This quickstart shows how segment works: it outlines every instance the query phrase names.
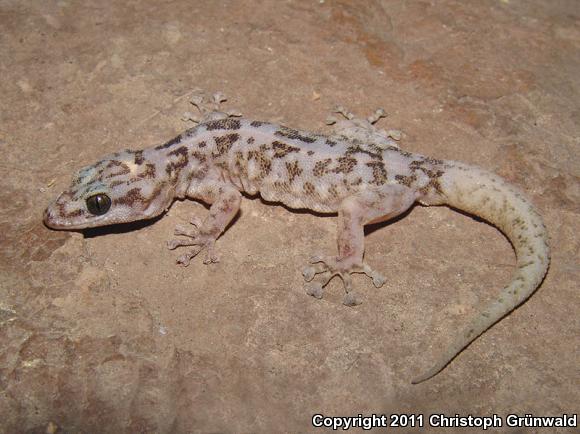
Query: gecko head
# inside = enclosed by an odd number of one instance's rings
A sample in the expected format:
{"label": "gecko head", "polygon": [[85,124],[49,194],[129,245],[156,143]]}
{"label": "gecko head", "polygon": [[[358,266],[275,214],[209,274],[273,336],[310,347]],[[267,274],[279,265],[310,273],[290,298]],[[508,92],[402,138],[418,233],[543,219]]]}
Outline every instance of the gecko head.
{"label": "gecko head", "polygon": [[156,164],[145,160],[141,151],[123,151],[106,157],[97,163],[82,169],[74,176],[70,186],[53,201],[44,212],[44,222],[49,228],[71,230],[102,226],[119,223],[125,223],[157,216],[168,208],[174,197],[174,187],[158,180]]}

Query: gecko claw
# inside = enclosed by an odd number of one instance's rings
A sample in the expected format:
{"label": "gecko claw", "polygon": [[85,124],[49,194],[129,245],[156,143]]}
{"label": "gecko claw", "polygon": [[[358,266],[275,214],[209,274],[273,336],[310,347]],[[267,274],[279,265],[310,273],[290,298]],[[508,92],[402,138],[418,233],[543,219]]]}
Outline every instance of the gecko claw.
{"label": "gecko claw", "polygon": [[302,272],[303,278],[308,282],[312,281],[315,276],[316,273],[314,267],[309,266],[305,266]]}
{"label": "gecko claw", "polygon": [[177,258],[176,262],[182,266],[186,267],[190,264],[191,260],[199,254],[202,250],[206,249],[206,255],[203,262],[206,264],[220,262],[218,257],[213,250],[213,246],[201,245],[196,245],[194,248],[182,255]]}
{"label": "gecko claw", "polygon": [[195,123],[199,123],[202,122],[202,119],[197,115],[191,112],[187,111],[182,114],[181,120],[185,122],[190,121]]}
{"label": "gecko claw", "polygon": [[224,111],[221,106],[223,103],[227,101],[227,97],[222,92],[215,92],[212,96],[206,97],[199,91],[193,94],[190,99],[190,103],[200,112],[200,116],[189,112],[184,113],[182,118],[185,122],[190,120],[196,123],[201,123],[214,120],[226,119],[230,117],[240,117],[241,113],[235,109],[226,110]]}
{"label": "gecko claw", "polygon": [[311,264],[316,264],[322,262],[324,262],[324,256],[320,255],[313,255],[309,258],[308,262]]}
{"label": "gecko claw", "polygon": [[208,234],[202,233],[198,227],[202,223],[194,217],[190,223],[196,228],[192,229],[182,226],[177,226],[174,231],[174,234],[178,236],[183,236],[187,238],[178,238],[167,241],[167,247],[172,250],[182,246],[195,246],[190,251],[182,255],[177,258],[177,263],[185,266],[189,265],[191,259],[198,255],[204,249],[206,252],[203,263],[208,264],[219,262],[219,257],[215,252],[214,248],[215,244],[215,238]]}
{"label": "gecko claw", "polygon": [[352,277],[351,274],[356,273],[363,273],[372,279],[373,285],[377,288],[382,287],[386,280],[384,276],[374,270],[367,264],[363,262],[357,263],[350,258],[342,258],[318,255],[314,255],[309,258],[309,264],[302,271],[304,278],[307,282],[312,282],[316,276],[318,276],[316,281],[305,286],[307,293],[318,298],[322,297],[322,290],[334,276],[339,276],[343,283],[346,294],[344,304],[351,307],[362,303],[351,294],[353,289]]}
{"label": "gecko claw", "polygon": [[383,286],[386,280],[383,276],[379,274],[374,274],[376,275],[371,276],[373,284],[376,288],[379,288]]}
{"label": "gecko claw", "polygon": [[180,246],[181,244],[181,240],[177,239],[171,239],[173,240],[168,240],[167,243],[166,243],[169,250],[173,250]]}
{"label": "gecko claw", "polygon": [[191,218],[189,223],[197,228],[199,228],[201,227],[203,222],[202,221],[199,217],[198,217],[195,216]]}
{"label": "gecko claw", "polygon": [[176,263],[184,267],[188,267],[191,261],[191,257],[190,259],[189,256],[184,254],[185,255],[182,255],[176,259]]}
{"label": "gecko claw", "polygon": [[219,92],[215,92],[212,96],[212,99],[214,103],[219,105],[220,104],[226,101],[227,101],[227,97],[221,92],[217,91]]}
{"label": "gecko claw", "polygon": [[345,118],[349,120],[355,119],[355,115],[343,106],[342,105],[338,105],[334,107],[333,112],[339,114],[340,114]]}
{"label": "gecko claw", "polygon": [[327,117],[325,121],[326,125],[333,125],[335,124],[340,120],[336,117],[331,115]]}
{"label": "gecko claw", "polygon": [[198,232],[197,228],[193,230],[180,225],[174,229],[174,235],[179,236],[185,236],[189,238],[195,238],[198,234],[199,236],[199,230]]}
{"label": "gecko claw", "polygon": [[192,95],[190,99],[190,103],[195,106],[198,107],[203,103],[204,99],[203,95],[201,94],[197,94],[197,93],[193,95]]}
{"label": "gecko claw", "polygon": [[351,112],[342,106],[336,106],[333,112],[341,115],[345,119],[341,119],[337,116],[332,116],[328,118],[326,123],[333,126],[333,133],[339,137],[343,136],[355,140],[366,142],[371,142],[380,148],[385,149],[394,147],[398,148],[397,141],[401,139],[401,132],[397,130],[388,130],[380,129],[375,126],[381,118],[388,116],[384,109],[380,108],[366,118],[358,118]]}
{"label": "gecko claw", "polygon": [[324,290],[323,285],[319,282],[315,282],[305,285],[306,293],[309,295],[314,297],[318,299],[322,299]]}
{"label": "gecko claw", "polygon": [[367,117],[367,120],[371,125],[376,123],[377,122],[382,118],[387,117],[386,113],[383,108],[378,108],[374,113]]}
{"label": "gecko claw", "polygon": [[367,264],[363,264],[362,270],[361,271],[365,274],[372,279],[373,285],[377,288],[378,288],[382,287],[386,280],[386,278],[379,273],[375,271]]}
{"label": "gecko claw", "polygon": [[354,293],[350,292],[351,293],[346,293],[343,299],[343,304],[346,306],[353,307],[361,304],[362,302],[356,297]]}
{"label": "gecko claw", "polygon": [[176,262],[184,267],[186,267],[190,265],[191,259],[195,257],[201,250],[199,247],[198,249],[194,249],[182,255],[177,258]]}
{"label": "gecko claw", "polygon": [[209,246],[207,249],[205,257],[203,261],[204,264],[218,263],[219,259],[218,255],[214,252],[213,246]]}

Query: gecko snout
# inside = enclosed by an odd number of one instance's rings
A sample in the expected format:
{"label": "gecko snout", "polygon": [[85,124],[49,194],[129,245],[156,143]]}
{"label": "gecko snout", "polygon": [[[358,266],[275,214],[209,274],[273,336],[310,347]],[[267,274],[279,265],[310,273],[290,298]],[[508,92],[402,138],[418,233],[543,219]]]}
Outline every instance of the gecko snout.
{"label": "gecko snout", "polygon": [[43,223],[48,227],[52,227],[52,223],[54,218],[51,210],[50,206],[44,210],[43,217]]}

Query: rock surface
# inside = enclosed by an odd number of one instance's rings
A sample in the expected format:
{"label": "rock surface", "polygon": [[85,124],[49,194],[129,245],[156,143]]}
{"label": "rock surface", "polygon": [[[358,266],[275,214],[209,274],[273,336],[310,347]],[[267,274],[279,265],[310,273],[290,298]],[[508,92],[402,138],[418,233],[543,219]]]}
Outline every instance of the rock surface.
{"label": "rock surface", "polygon": [[[580,210],[580,11],[576,0],[393,1],[161,1],[41,2],[0,0],[0,148],[2,152],[0,202],[0,432],[309,432],[312,414],[343,415],[390,413],[486,415],[578,413],[580,342],[579,254]],[[338,102],[363,115],[383,106],[389,116],[380,126],[404,131],[400,147],[438,158],[457,159],[493,170],[522,188],[542,212],[552,237],[553,264],[542,286],[528,302],[481,337],[436,378],[414,387],[409,380],[428,367],[451,337],[508,281],[515,260],[509,244],[495,228],[445,208],[415,208],[408,216],[367,234],[367,260],[389,278],[379,291],[362,277],[354,279],[365,302],[353,309],[342,306],[341,284],[332,282],[323,301],[305,295],[300,270],[312,253],[334,251],[334,218],[292,211],[253,200],[244,200],[241,215],[217,243],[223,261],[209,267],[196,260],[187,269],[175,266],[175,254],[164,247],[175,226],[207,211],[199,203],[179,202],[158,222],[77,233],[50,231],[40,221],[43,209],[77,169],[112,151],[160,144],[191,125],[180,120],[193,90],[223,91],[246,117],[281,122],[293,127],[324,131],[327,111]]]}

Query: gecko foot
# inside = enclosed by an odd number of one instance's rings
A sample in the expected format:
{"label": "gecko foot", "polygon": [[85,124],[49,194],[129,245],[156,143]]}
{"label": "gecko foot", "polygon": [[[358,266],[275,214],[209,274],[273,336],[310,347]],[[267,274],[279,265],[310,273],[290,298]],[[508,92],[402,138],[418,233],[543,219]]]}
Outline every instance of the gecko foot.
{"label": "gecko foot", "polygon": [[[347,258],[343,259],[327,256],[314,256],[310,258],[310,265],[306,266],[303,271],[303,275],[305,279],[309,283],[305,286],[307,294],[314,296],[316,298],[322,298],[323,294],[323,289],[334,276],[338,276],[342,279],[346,293],[343,302],[345,305],[352,306],[360,304],[352,292],[352,273],[363,273],[371,278],[375,287],[379,288],[384,284],[385,278],[379,273],[373,270],[368,264],[361,262],[360,264],[354,263]],[[312,282],[317,274],[319,277],[316,281]]]}
{"label": "gecko foot", "polygon": [[326,123],[333,126],[334,134],[338,136],[344,136],[351,139],[366,142],[370,142],[384,149],[388,147],[398,147],[397,141],[401,139],[401,132],[398,130],[385,130],[377,128],[375,124],[382,118],[387,116],[385,112],[381,107],[365,119],[359,118],[342,106],[337,106],[332,112],[343,116],[339,117],[333,115],[327,118]]}
{"label": "gecko foot", "polygon": [[324,289],[322,284],[319,282],[310,282],[305,285],[306,293],[320,300],[323,296]]}
{"label": "gecko foot", "polygon": [[177,258],[177,263],[184,266],[188,266],[192,258],[198,255],[201,251],[205,250],[206,252],[204,260],[203,259],[204,264],[216,263],[219,262],[219,258],[214,249],[215,243],[215,237],[209,234],[201,233],[197,227],[195,229],[191,229],[181,226],[175,228],[174,234],[180,236],[187,237],[185,238],[177,238],[167,241],[167,247],[172,250],[182,246],[195,246],[195,247]]}
{"label": "gecko foot", "polygon": [[[315,282],[310,282],[305,285],[306,293],[318,299],[323,299],[324,287],[322,283],[317,281],[313,281]],[[343,304],[347,306],[355,306],[361,304],[361,302],[352,291],[346,292],[343,299]],[[329,278],[326,283],[331,279]]]}
{"label": "gecko foot", "polygon": [[[343,106],[339,105],[332,110],[332,113],[336,114],[340,114],[345,119],[356,125],[364,126],[368,129],[370,128],[368,124],[373,125],[381,119],[387,116],[386,112],[381,108],[376,109],[372,114],[365,119],[358,118],[351,112]],[[342,120],[332,115],[327,118],[327,124],[332,125]]]}
{"label": "gecko foot", "polygon": [[227,110],[223,110],[221,105],[228,100],[223,93],[219,92],[214,93],[208,101],[207,101],[202,92],[197,92],[190,98],[190,103],[198,109],[200,116],[190,112],[184,113],[182,119],[186,121],[192,121],[196,123],[200,123],[215,120],[226,119],[230,117],[240,117],[241,113],[237,110],[233,109]]}

